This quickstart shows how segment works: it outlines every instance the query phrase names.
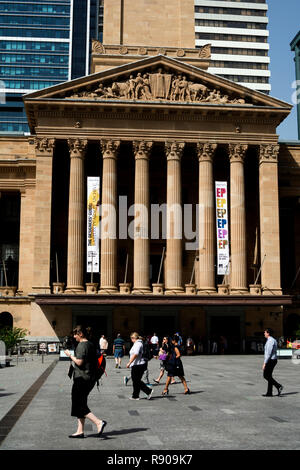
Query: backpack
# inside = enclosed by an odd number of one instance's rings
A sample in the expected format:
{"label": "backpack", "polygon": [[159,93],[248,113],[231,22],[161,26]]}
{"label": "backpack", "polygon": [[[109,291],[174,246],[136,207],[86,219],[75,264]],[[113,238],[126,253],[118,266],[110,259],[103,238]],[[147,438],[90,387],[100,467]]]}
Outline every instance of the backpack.
{"label": "backpack", "polygon": [[148,343],[146,342],[147,341],[143,342],[143,349],[142,358],[146,360],[147,361],[151,360],[152,358],[153,357]]}
{"label": "backpack", "polygon": [[104,373],[107,377],[107,374],[105,370],[106,368],[106,359],[104,355],[103,354],[99,354],[101,355],[97,356],[96,363],[95,377],[96,379],[97,387],[99,387],[99,381]]}

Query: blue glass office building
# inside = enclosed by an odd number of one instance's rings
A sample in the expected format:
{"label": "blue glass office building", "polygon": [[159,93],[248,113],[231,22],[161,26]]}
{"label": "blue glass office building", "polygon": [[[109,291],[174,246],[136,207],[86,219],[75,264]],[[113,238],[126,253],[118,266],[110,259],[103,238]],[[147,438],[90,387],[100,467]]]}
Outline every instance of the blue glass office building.
{"label": "blue glass office building", "polygon": [[98,0],[68,0],[4,1],[0,0],[0,91],[1,95],[0,106],[0,133],[22,133],[28,131],[27,120],[24,110],[22,98],[23,94],[88,74],[91,42],[92,38],[98,39],[98,23],[99,13]]}

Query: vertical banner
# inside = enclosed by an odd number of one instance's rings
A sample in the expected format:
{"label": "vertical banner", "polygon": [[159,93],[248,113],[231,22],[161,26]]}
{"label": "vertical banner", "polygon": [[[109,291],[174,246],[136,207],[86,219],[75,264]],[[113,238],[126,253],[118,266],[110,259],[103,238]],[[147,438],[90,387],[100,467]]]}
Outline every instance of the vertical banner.
{"label": "vertical banner", "polygon": [[217,241],[217,275],[225,275],[229,274],[229,239],[228,216],[228,201],[227,182],[219,182],[215,181],[216,197],[216,219]]}
{"label": "vertical banner", "polygon": [[88,177],[87,180],[87,273],[99,273],[99,219],[100,197],[100,177]]}

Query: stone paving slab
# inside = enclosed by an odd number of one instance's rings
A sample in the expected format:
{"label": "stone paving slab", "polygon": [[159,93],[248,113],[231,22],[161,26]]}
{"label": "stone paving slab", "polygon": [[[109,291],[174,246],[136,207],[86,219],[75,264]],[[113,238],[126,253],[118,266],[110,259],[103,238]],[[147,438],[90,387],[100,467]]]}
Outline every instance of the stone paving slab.
{"label": "stone paving slab", "polygon": [[[1,450],[176,450],[271,450],[300,450],[300,401],[299,378],[300,366],[293,364],[290,359],[280,359],[273,375],[284,387],[282,397],[265,398],[261,396],[266,390],[266,382],[262,376],[263,356],[197,356],[183,358],[185,373],[192,395],[184,395],[181,382],[171,386],[169,398],[160,396],[166,379],[159,385],[153,384],[153,398],[148,401],[142,392],[140,401],[129,401],[132,391],[131,380],[126,387],[123,382],[124,375],[130,375],[127,369],[115,369],[112,357],[107,360],[107,377],[103,377],[99,392],[95,386],[89,397],[89,406],[94,413],[108,422],[103,438],[95,437],[96,428],[88,422],[85,431],[86,439],[72,440],[67,437],[76,430],[76,419],[70,416],[71,399],[70,394],[72,384],[67,375],[68,363],[60,360],[2,443]],[[49,365],[54,358],[48,357],[44,364],[38,361],[0,370],[0,400],[1,418],[13,406],[26,390]],[[159,362],[154,359],[149,362],[150,378],[157,378],[159,371]]]}

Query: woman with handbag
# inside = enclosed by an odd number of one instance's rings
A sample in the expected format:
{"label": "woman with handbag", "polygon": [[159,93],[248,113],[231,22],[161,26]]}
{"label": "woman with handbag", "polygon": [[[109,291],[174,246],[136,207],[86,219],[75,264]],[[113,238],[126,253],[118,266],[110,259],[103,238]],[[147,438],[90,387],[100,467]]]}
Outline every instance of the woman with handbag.
{"label": "woman with handbag", "polygon": [[184,372],[182,363],[180,358],[181,356],[180,349],[178,345],[178,336],[174,335],[172,339],[172,345],[171,350],[169,353],[169,358],[166,363],[166,369],[168,373],[167,381],[166,382],[164,391],[162,393],[163,396],[167,395],[169,392],[168,388],[172,378],[174,379],[174,376],[178,376],[180,379],[185,389],[184,394],[191,394],[191,392],[187,385],[186,380],[184,376]]}
{"label": "woman with handbag", "polygon": [[[168,358],[168,354],[170,346],[169,343],[169,338],[164,336],[161,347],[159,351],[158,359],[160,360],[160,373],[158,379],[153,379],[155,383],[159,384],[164,374],[165,370],[166,362]],[[173,378],[170,384],[174,384],[176,383],[174,377]]]}
{"label": "woman with handbag", "polygon": [[63,352],[71,359],[73,368],[72,373],[68,376],[73,377],[72,398],[72,405],[71,416],[77,416],[78,424],[76,433],[68,436],[71,438],[84,438],[84,427],[86,418],[96,425],[97,429],[97,434],[100,438],[107,423],[107,422],[96,417],[90,410],[87,405],[88,395],[94,387],[96,382],[95,372],[97,355],[96,354],[96,350],[93,344],[89,339],[89,330],[79,325],[74,329],[73,333],[75,340],[79,343],[74,356],[68,349]]}

